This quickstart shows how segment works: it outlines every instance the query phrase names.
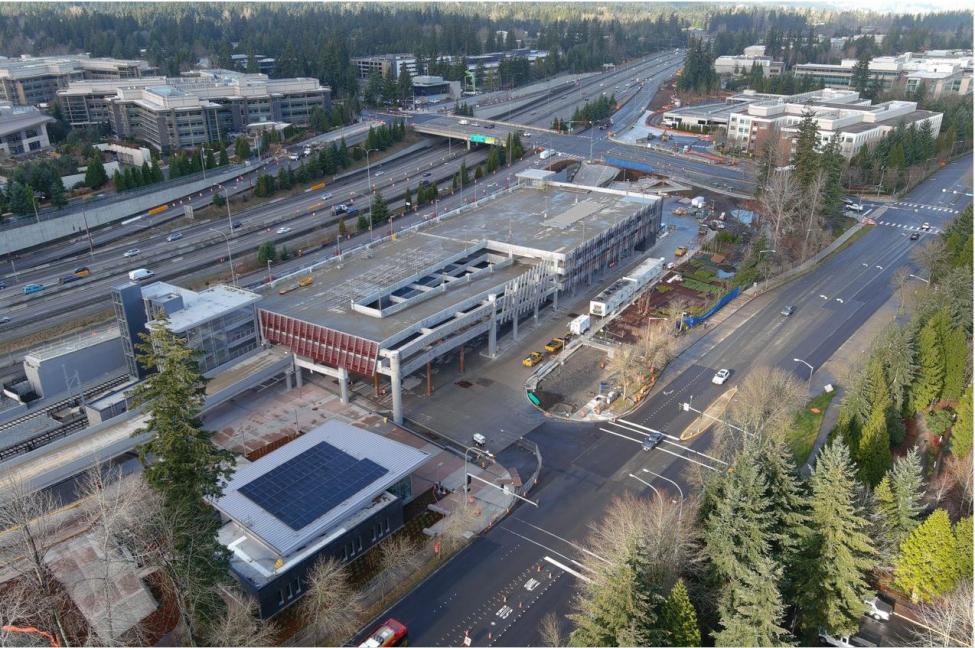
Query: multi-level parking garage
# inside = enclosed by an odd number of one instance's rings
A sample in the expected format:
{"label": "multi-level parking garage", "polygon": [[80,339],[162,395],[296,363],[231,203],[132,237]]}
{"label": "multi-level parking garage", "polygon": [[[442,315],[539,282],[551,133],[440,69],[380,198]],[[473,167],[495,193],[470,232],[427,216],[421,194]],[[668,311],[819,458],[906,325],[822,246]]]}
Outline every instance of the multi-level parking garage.
{"label": "multi-level parking garage", "polygon": [[523,183],[441,222],[378,244],[354,255],[344,255],[311,272],[312,281],[264,298],[259,310],[262,333],[266,341],[287,346],[294,354],[297,367],[337,377],[344,400],[350,372],[365,378],[389,378],[395,421],[402,422],[401,380],[464,343],[486,344],[488,356],[494,356],[499,333],[510,330],[517,339],[519,318],[534,317],[547,302],[557,306],[559,294],[590,283],[597,274],[653,245],[661,220],[662,202],[659,197],[551,182],[549,173],[529,170],[518,177]]}

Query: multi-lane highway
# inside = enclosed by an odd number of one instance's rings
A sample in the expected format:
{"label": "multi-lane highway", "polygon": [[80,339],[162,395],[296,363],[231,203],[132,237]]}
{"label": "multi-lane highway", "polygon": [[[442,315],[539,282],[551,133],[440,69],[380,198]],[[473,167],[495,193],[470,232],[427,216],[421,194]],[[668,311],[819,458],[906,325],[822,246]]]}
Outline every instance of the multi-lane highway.
{"label": "multi-lane highway", "polygon": [[[805,275],[742,306],[735,318],[740,322],[733,331],[717,327],[687,351],[679,374],[664,378],[667,383],[639,407],[622,426],[548,422],[526,434],[542,448],[543,468],[539,484],[530,495],[540,506],[520,506],[381,616],[393,616],[408,625],[413,643],[425,645],[460,645],[468,635],[473,645],[539,645],[539,621],[549,611],[562,617],[570,611],[581,549],[590,525],[597,523],[611,498],[628,490],[654,497],[653,491],[627,475],[638,474],[669,498],[680,498],[678,490],[652,472],[678,483],[687,497],[693,494],[694,452],[707,453],[712,439],[707,434],[683,445],[674,439],[693,420],[694,414],[681,411],[679,404],[691,400],[701,410],[756,366],[778,366],[807,379],[808,369],[792,361],[800,357],[818,369],[893,293],[893,274],[901,267],[912,267],[911,252],[931,234],[911,242],[909,233],[926,221],[939,230],[971,201],[971,156],[945,167],[901,201],[907,205],[891,204],[879,225]],[[643,436],[638,425],[671,435],[659,449],[644,453],[639,446]],[[721,387],[710,382],[718,368],[732,369],[732,379]],[[798,307],[790,318],[779,314],[786,304]],[[600,430],[608,428],[633,440],[627,440]]]}

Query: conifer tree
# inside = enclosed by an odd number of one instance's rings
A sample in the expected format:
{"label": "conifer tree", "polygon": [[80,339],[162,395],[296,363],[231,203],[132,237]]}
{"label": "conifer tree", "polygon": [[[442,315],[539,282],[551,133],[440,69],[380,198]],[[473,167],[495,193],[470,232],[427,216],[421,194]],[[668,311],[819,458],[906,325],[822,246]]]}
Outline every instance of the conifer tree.
{"label": "conifer tree", "polygon": [[961,458],[966,456],[972,451],[973,439],[973,384],[969,383],[959,402],[956,420],[952,428],[950,439],[950,447],[952,455]]}
{"label": "conifer tree", "polygon": [[104,185],[108,181],[108,177],[101,159],[97,155],[92,157],[87,166],[85,174],[85,185],[93,189],[97,189]]}
{"label": "conifer tree", "polygon": [[886,471],[890,468],[892,460],[890,449],[890,438],[887,426],[886,412],[882,409],[875,409],[861,431],[856,455],[860,479],[865,483],[872,486],[879,483]]}
{"label": "conifer tree", "polygon": [[374,194],[370,210],[371,220],[374,225],[385,222],[389,217],[387,205],[381,194],[377,190]]}
{"label": "conifer tree", "polygon": [[200,416],[205,396],[205,382],[193,357],[195,352],[166,328],[166,319],[154,322],[139,348],[141,364],[151,372],[146,380],[135,388],[135,403],[145,406],[146,426],[134,434],[150,433],[152,438],[139,448],[145,479],[162,497],[163,508],[173,525],[174,546],[179,559],[171,562],[180,566],[169,574],[176,584],[180,612],[192,635],[198,636],[202,625],[218,616],[222,603],[216,586],[229,580],[227,550],[217,539],[220,521],[207,501],[222,495],[224,484],[232,473],[233,454],[217,447],[203,428]]}
{"label": "conifer tree", "polygon": [[920,412],[928,408],[940,395],[944,389],[945,367],[945,359],[939,331],[940,326],[939,321],[944,316],[943,311],[939,311],[926,322],[918,336],[918,372],[917,377],[912,387],[912,407],[916,412]]}
{"label": "conifer tree", "polygon": [[685,585],[683,579],[678,579],[667,598],[661,612],[661,625],[667,633],[666,644],[672,646],[700,646],[702,641],[696,611],[691,601]]}
{"label": "conifer tree", "polygon": [[949,401],[955,401],[960,398],[965,387],[967,364],[971,357],[971,353],[965,331],[960,327],[949,327],[947,331],[943,332],[942,341],[945,358],[945,377],[942,398]]}
{"label": "conifer tree", "polygon": [[868,589],[863,575],[873,567],[875,550],[867,533],[868,523],[857,503],[857,487],[848,448],[837,438],[821,452],[810,480],[809,529],[802,557],[799,604],[804,628],[810,633],[822,628],[833,635],[850,635],[856,633],[863,611],[863,596]]}
{"label": "conifer tree", "polygon": [[794,168],[793,176],[803,190],[809,187],[818,170],[819,164],[819,153],[817,149],[819,138],[819,128],[814,114],[811,110],[803,111],[802,118],[797,127],[798,131],[795,142],[795,150],[792,161]]}
{"label": "conifer tree", "polygon": [[759,464],[766,481],[765,498],[768,504],[770,556],[787,572],[791,572],[796,558],[800,540],[805,522],[805,505],[803,493],[795,466],[788,448],[780,438],[766,440],[759,452]]}
{"label": "conifer tree", "polygon": [[902,544],[895,565],[895,585],[910,596],[913,601],[929,601],[952,590],[961,574],[956,538],[951,526],[947,512],[939,507],[911,532]]}
{"label": "conifer tree", "polygon": [[955,525],[954,532],[955,532],[958,567],[959,572],[962,578],[971,578],[973,571],[973,549],[973,518],[969,516],[959,520]]}

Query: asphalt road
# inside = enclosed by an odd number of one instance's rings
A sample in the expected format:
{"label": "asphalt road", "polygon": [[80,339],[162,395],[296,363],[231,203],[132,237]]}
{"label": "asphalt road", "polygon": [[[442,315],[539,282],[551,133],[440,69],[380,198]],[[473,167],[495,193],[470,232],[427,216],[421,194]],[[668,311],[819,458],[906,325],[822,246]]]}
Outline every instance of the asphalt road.
{"label": "asphalt road", "polygon": [[[179,228],[184,238],[174,242],[166,241],[167,232],[151,229],[140,233],[137,238],[97,248],[94,255],[78,256],[21,273],[0,296],[0,311],[12,321],[0,326],[0,341],[16,337],[25,322],[43,320],[50,324],[71,320],[79,315],[79,309],[95,303],[107,306],[111,286],[127,280],[127,271],[142,267],[152,269],[159,279],[174,280],[196,266],[227,263],[227,245],[224,236],[230,229],[225,218]],[[294,240],[307,233],[323,234],[323,225],[334,221],[332,206],[356,198],[356,206],[363,210],[368,207],[369,179],[363,175],[295,198],[278,198],[258,207],[232,215],[232,220],[241,224],[230,239],[231,256],[252,253],[264,240],[286,243],[295,250]],[[448,161],[446,147],[436,146],[427,152],[388,163],[379,162],[373,165],[372,185],[383,193],[392,208],[400,205],[406,183],[414,190],[426,172],[430,181],[448,180],[465,159],[469,167],[484,157],[484,152],[477,151],[467,154],[457,147]],[[59,286],[57,279],[81,264],[90,267],[93,274],[87,279]],[[47,285],[45,292],[24,296],[18,287],[30,281]],[[131,247],[141,250],[137,257],[125,258],[122,253]],[[278,227],[290,227],[291,231],[279,233]]]}
{"label": "asphalt road", "polygon": [[[688,458],[715,465],[704,457],[712,440],[705,434],[682,449],[668,441],[651,453],[640,450],[641,434],[627,433],[633,442],[599,430],[604,426],[551,421],[525,433],[542,448],[543,468],[539,483],[530,495],[540,506],[521,505],[382,615],[395,617],[409,626],[411,642],[418,645],[461,645],[467,632],[473,645],[539,645],[538,622],[547,612],[563,616],[570,611],[577,564],[589,526],[598,522],[609,499],[628,490],[654,496],[652,491],[627,475],[635,472],[655,485],[665,497],[679,498],[676,487],[641,470],[645,468],[677,482],[686,494],[693,488],[688,469],[697,467]],[[627,420],[676,436],[692,420],[693,414],[681,411],[679,404],[691,399],[700,410],[743,377],[751,367],[776,365],[807,379],[809,369],[792,361],[800,357],[817,368],[892,295],[892,275],[902,266],[913,268],[910,252],[925,241],[910,242],[907,227],[918,227],[925,220],[940,229],[971,200],[971,156],[943,168],[901,202],[929,207],[892,206],[883,220],[895,225],[879,225],[802,277],[743,306],[748,319],[732,333],[716,328],[687,352],[693,354],[717,344],[648,400]],[[711,378],[718,368],[731,368],[733,377],[723,386],[712,385]],[[785,305],[797,305],[796,313],[787,318],[778,314]]]}

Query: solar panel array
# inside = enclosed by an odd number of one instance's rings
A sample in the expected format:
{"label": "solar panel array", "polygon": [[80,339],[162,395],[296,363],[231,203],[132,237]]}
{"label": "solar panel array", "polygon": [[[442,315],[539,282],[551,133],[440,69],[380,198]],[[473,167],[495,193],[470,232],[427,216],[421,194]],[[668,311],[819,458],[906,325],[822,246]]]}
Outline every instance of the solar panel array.
{"label": "solar panel array", "polygon": [[292,529],[299,530],[331,510],[387,473],[387,469],[368,459],[358,459],[325,442],[321,442],[239,488],[239,492]]}

